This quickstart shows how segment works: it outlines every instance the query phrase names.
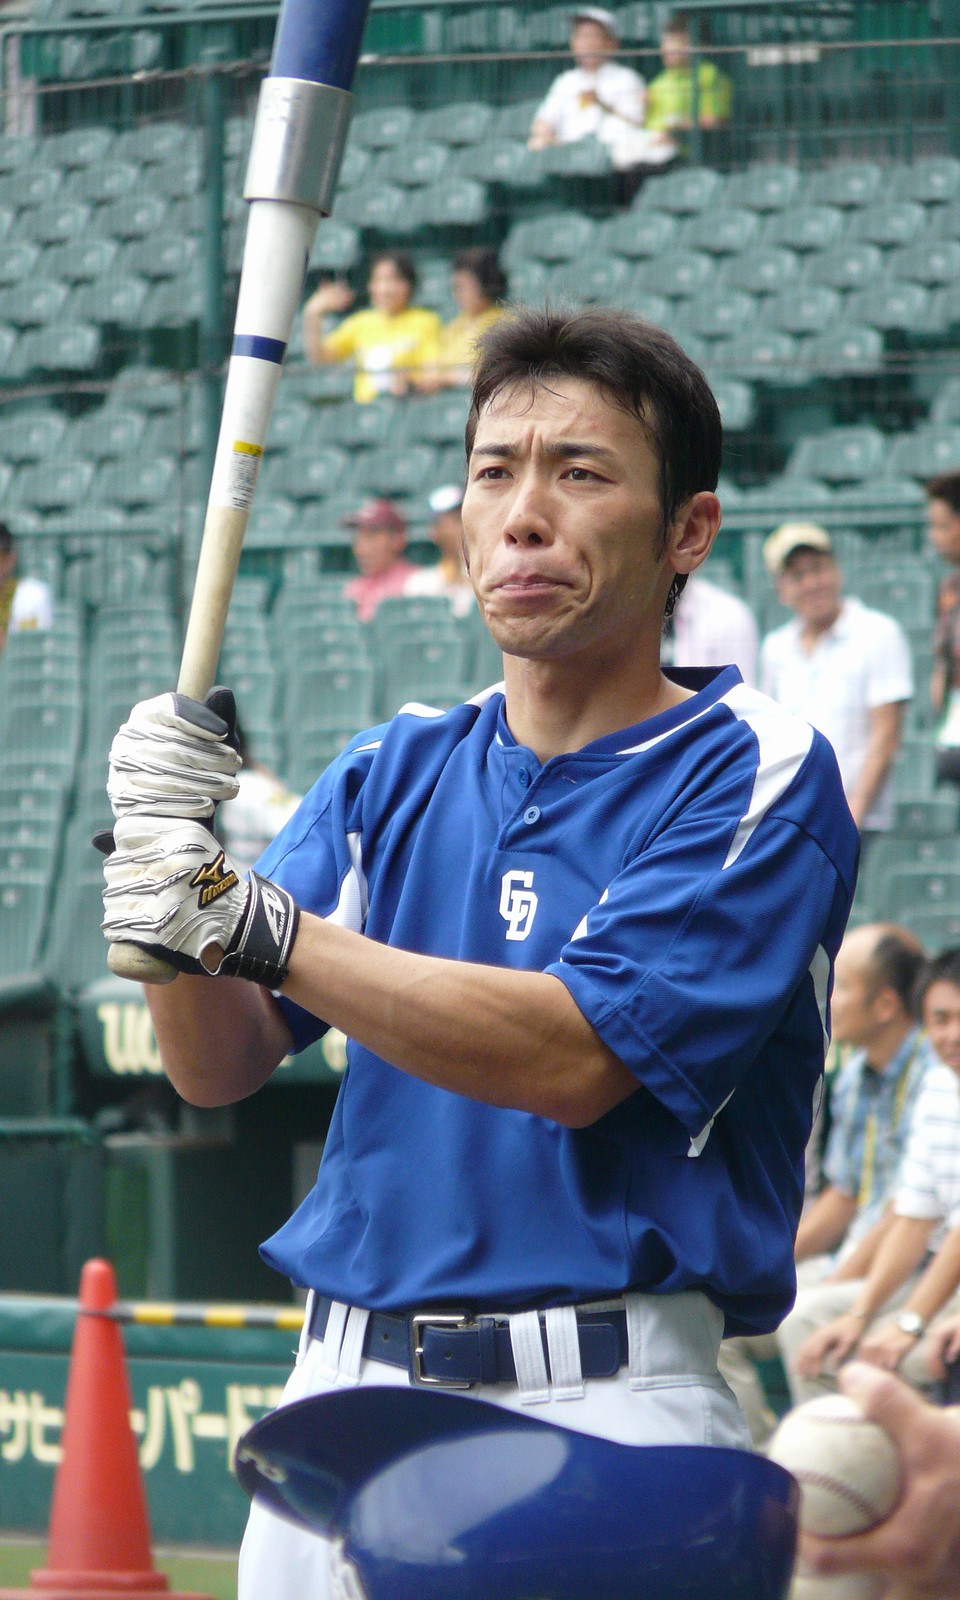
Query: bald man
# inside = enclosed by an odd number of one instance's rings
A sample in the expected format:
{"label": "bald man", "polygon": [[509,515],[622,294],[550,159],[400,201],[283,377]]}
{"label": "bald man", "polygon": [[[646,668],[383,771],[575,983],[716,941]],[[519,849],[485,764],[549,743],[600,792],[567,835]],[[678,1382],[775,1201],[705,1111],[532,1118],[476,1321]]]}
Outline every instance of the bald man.
{"label": "bald man", "polygon": [[776,1339],[792,1386],[793,1354],[808,1334],[846,1310],[878,1239],[891,1220],[890,1208],[913,1108],[923,1079],[935,1059],[916,1017],[915,991],[924,967],[923,947],[907,929],[891,924],[872,924],[848,932],[838,954],[831,1007],[834,1039],[854,1050],[838,1071],[831,1097],[831,1129],[824,1164],[826,1185],[801,1218],[796,1245],[799,1291],[795,1306],[780,1328]]}

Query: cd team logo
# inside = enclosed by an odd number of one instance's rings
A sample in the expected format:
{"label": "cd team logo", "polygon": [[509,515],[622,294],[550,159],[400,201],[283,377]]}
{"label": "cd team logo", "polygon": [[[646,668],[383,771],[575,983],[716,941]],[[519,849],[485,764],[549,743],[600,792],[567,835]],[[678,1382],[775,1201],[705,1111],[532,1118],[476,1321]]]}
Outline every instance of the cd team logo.
{"label": "cd team logo", "polygon": [[506,939],[518,941],[526,939],[531,932],[538,905],[538,897],[533,890],[534,872],[514,869],[502,876],[499,912],[507,923]]}
{"label": "cd team logo", "polygon": [[200,910],[205,909],[227,891],[238,884],[239,880],[233,869],[225,869],[225,857],[222,849],[214,860],[200,867],[191,882],[191,887],[196,887],[200,889],[198,904]]}

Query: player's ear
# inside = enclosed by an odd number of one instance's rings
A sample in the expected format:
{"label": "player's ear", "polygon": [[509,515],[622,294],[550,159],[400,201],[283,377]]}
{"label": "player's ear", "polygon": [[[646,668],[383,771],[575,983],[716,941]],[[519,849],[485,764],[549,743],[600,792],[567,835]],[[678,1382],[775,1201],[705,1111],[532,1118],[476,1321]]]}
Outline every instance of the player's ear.
{"label": "player's ear", "polygon": [[689,574],[702,564],[709,554],[720,527],[721,509],[717,495],[708,491],[699,491],[681,505],[668,532],[666,553],[669,563],[676,573]]}

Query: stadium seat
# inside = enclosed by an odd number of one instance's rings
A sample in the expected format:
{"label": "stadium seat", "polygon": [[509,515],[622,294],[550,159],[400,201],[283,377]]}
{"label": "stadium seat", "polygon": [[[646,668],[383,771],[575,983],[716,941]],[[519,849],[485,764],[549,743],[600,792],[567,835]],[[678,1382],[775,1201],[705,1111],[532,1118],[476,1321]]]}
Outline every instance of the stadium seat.
{"label": "stadium seat", "polygon": [[173,203],[199,194],[202,188],[203,170],[199,151],[173,157],[155,165],[150,170],[149,180],[153,190],[160,193]]}
{"label": "stadium seat", "polygon": [[474,179],[459,177],[450,177],[424,187],[416,193],[412,206],[408,199],[409,213],[404,219],[413,229],[420,225],[442,227],[476,226],[484,221],[488,212],[488,194],[486,185]]}
{"label": "stadium seat", "polygon": [[375,228],[387,232],[394,230],[410,205],[410,198],[399,185],[369,184],[365,182],[339,196],[335,204],[335,221],[359,228]]}
{"label": "stadium seat", "polygon": [[347,653],[328,650],[326,660],[301,663],[284,696],[284,721],[288,751],[295,745],[301,729],[320,731],[340,728],[352,724],[355,732],[369,725],[374,716],[374,670],[371,662],[348,647]]}
{"label": "stadium seat", "polygon": [[716,280],[717,286],[739,288],[749,293],[765,295],[775,293],[799,277],[803,258],[796,252],[780,247],[762,247],[748,251],[742,256],[725,259],[720,265]]}
{"label": "stadium seat", "polygon": [[765,163],[728,176],[725,182],[722,195],[722,206],[742,206],[759,212],[776,212],[792,205],[797,198],[802,185],[801,173],[797,168],[785,164]]}
{"label": "stadium seat", "polygon": [[762,315],[764,323],[772,328],[796,335],[820,332],[837,321],[844,306],[843,298],[838,291],[823,285],[810,285],[801,281],[770,297],[764,305]]}
{"label": "stadium seat", "polygon": [[[752,387],[745,382],[720,376],[715,378],[709,374],[712,390],[720,412],[724,429],[727,433],[744,431],[752,425],[756,414],[756,395]],[[724,505],[733,505],[733,499],[725,492]]]}
{"label": "stadium seat", "polygon": [[143,303],[140,320],[141,326],[149,329],[185,327],[198,322],[202,316],[204,303],[204,286],[198,275],[189,275],[157,281],[150,290]]}
{"label": "stadium seat", "polygon": [[408,497],[422,492],[425,486],[433,483],[436,477],[436,453],[429,445],[408,445],[393,449],[388,447],[364,453],[355,463],[353,485],[361,495],[393,497]]}
{"label": "stadium seat", "polygon": [[814,511],[829,506],[832,501],[832,494],[828,486],[818,479],[802,478],[797,475],[785,475],[744,491],[742,505],[751,512],[766,512],[778,520],[798,516],[807,510]]}
{"label": "stadium seat", "polygon": [[155,193],[136,193],[115,200],[97,210],[97,228],[103,235],[120,239],[153,238],[162,237],[167,221],[168,203],[164,197]]}
{"label": "stadium seat", "polygon": [[[60,450],[67,428],[67,417],[62,412],[45,409],[34,411],[27,410],[4,416],[0,422],[0,460],[18,464],[29,461],[39,461],[50,458]],[[0,663],[6,658],[0,656]]]}
{"label": "stadium seat", "polygon": [[449,389],[408,404],[405,422],[405,437],[412,442],[436,445],[462,445],[469,406],[469,393],[465,390]]}
{"label": "stadium seat", "polygon": [[923,231],[926,219],[924,207],[914,202],[889,200],[866,207],[852,216],[847,227],[847,239],[864,241],[884,248],[913,243]]}
{"label": "stadium seat", "polygon": [[932,208],[927,218],[926,237],[932,240],[960,239],[960,200],[954,200]]}
{"label": "stadium seat", "polygon": [[943,472],[960,470],[960,425],[928,425],[913,432],[897,436],[891,441],[887,462],[887,471],[892,476],[901,475],[922,481]]}
{"label": "stadium seat", "polygon": [[26,505],[42,510],[70,508],[79,504],[88,495],[94,476],[93,461],[61,460],[26,465],[19,470],[14,481],[11,498],[15,505]]}
{"label": "stadium seat", "polygon": [[850,291],[861,288],[875,281],[883,273],[885,262],[884,253],[875,245],[861,241],[848,241],[810,256],[805,271],[805,283],[825,286],[839,291]]}
{"label": "stadium seat", "polygon": [[9,206],[18,211],[25,211],[49,203],[58,195],[65,175],[60,167],[45,166],[38,163],[18,169],[15,173],[0,175],[0,205]]}
{"label": "stadium seat", "polygon": [[566,298],[578,303],[616,303],[631,276],[632,264],[623,257],[590,253],[587,257],[561,263],[551,272],[547,291],[551,298],[561,299]]}
{"label": "stadium seat", "polygon": [[801,341],[796,354],[807,374],[825,376],[865,376],[882,371],[884,356],[883,336],[878,328],[845,321],[845,317],[833,324],[828,332],[810,336]]}
{"label": "stadium seat", "polygon": [[0,173],[10,173],[36,161],[38,154],[38,140],[33,135],[19,134],[1,134],[0,139]]}
{"label": "stadium seat", "polygon": [[71,174],[66,190],[72,198],[97,205],[131,194],[142,185],[142,168],[131,162],[109,161],[83,168]]}
{"label": "stadium seat", "polygon": [[44,932],[50,885],[48,875],[44,872],[29,875],[13,874],[7,877],[0,876],[0,978],[9,978],[27,973],[37,967]]}
{"label": "stadium seat", "polygon": [[889,441],[879,430],[869,426],[837,427],[828,432],[806,436],[793,448],[785,472],[803,477],[815,477],[833,485],[869,479],[882,471]]}
{"label": "stadium seat", "polygon": [[91,324],[68,322],[54,323],[27,331],[18,342],[16,356],[16,370],[21,375],[26,376],[33,372],[53,373],[62,372],[92,372],[100,363],[102,352],[102,342],[99,328]]}
{"label": "stadium seat", "polygon": [[347,449],[374,447],[394,437],[403,417],[403,408],[397,401],[385,397],[374,402],[363,404],[347,401],[323,412],[321,436],[323,444],[338,444]]}
{"label": "stadium seat", "polygon": [[721,207],[715,211],[711,210],[706,221],[699,215],[690,216],[683,222],[677,237],[677,244],[684,249],[704,250],[712,254],[737,256],[751,248],[759,237],[761,220],[757,212],[738,207]]}
{"label": "stadium seat", "polygon": [[592,245],[595,225],[591,219],[576,211],[558,211],[517,223],[510,231],[502,252],[505,263],[512,268],[519,260],[532,258],[548,262],[567,261],[585,254]]}
{"label": "stadium seat", "polygon": [[541,304],[545,298],[550,277],[550,269],[546,263],[535,259],[519,259],[511,265],[508,274],[508,290],[510,300],[524,305]]}
{"label": "stadium seat", "polygon": [[174,492],[177,476],[177,463],[170,457],[159,456],[150,458],[140,457],[128,460],[117,460],[100,467],[96,475],[92,493],[99,505],[119,505],[124,508],[154,507],[169,503]]}
{"label": "stadium seat", "polygon": [[960,161],[950,157],[942,156],[921,159],[908,166],[902,166],[893,172],[892,191],[894,198],[919,203],[923,205],[948,202],[960,196]]}
{"label": "stadium seat", "polygon": [[172,160],[185,157],[197,147],[196,135],[184,122],[169,122],[145,123],[135,129],[125,131],[118,135],[111,152],[113,159],[127,161],[139,166],[148,166],[162,164]]}
{"label": "stadium seat", "polygon": [[317,230],[311,251],[309,265],[312,270],[339,273],[345,273],[355,266],[360,256],[360,235],[357,228],[335,218],[322,218]]}
{"label": "stadium seat", "polygon": [[526,141],[536,112],[542,101],[542,96],[514,102],[504,106],[495,112],[495,119],[491,132],[495,138]]}
{"label": "stadium seat", "polygon": [[411,137],[417,114],[409,107],[401,106],[372,109],[355,114],[351,126],[351,139],[362,147],[375,150],[392,148],[401,145]]}
{"label": "stadium seat", "polygon": [[804,197],[805,203],[824,204],[846,208],[858,208],[875,200],[887,180],[887,173],[875,162],[847,162],[825,168],[813,174],[806,186]]}
{"label": "stadium seat", "polygon": [[856,291],[848,297],[844,311],[853,321],[885,331],[913,332],[922,328],[929,304],[929,291],[920,284],[913,282],[898,282],[891,280],[877,283]]}
{"label": "stadium seat", "polygon": [[311,440],[314,419],[313,408],[300,399],[288,399],[281,390],[275,410],[270,422],[268,444],[269,451],[276,453],[286,453]]}
{"label": "stadium seat", "polygon": [[378,635],[376,662],[379,682],[378,713],[383,719],[392,716],[404,704],[416,702],[445,707],[460,703],[464,697],[467,666],[467,646],[462,635],[454,630],[444,637],[432,633]]}
{"label": "stadium seat", "polygon": [[648,178],[634,201],[634,208],[640,210],[648,208],[683,215],[702,212],[715,204],[724,186],[724,180],[716,170],[704,167],[688,167]]}
{"label": "stadium seat", "polygon": [[95,237],[90,239],[74,238],[52,245],[44,253],[45,269],[49,276],[71,284],[98,280],[116,267],[119,253],[118,241],[108,238]]}
{"label": "stadium seat", "polygon": [[88,127],[75,126],[61,133],[46,136],[43,141],[44,159],[53,165],[68,169],[80,169],[105,163],[112,153],[112,148],[117,138],[115,130],[105,126],[92,125]]}
{"label": "stadium seat", "polygon": [[447,145],[417,138],[383,152],[378,156],[371,167],[366,181],[391,184],[414,188],[436,183],[442,176],[450,159]]}
{"label": "stadium seat", "polygon": [[[937,393],[931,405],[929,416],[930,422],[936,424],[960,424],[960,375],[944,379],[938,386]],[[4,453],[2,447],[0,447],[0,458]]]}
{"label": "stadium seat", "polygon": [[924,240],[921,244],[908,245],[892,250],[888,256],[887,265],[890,276],[895,279],[916,282],[931,288],[954,284],[960,281],[960,242],[953,240],[936,241]]}
{"label": "stadium seat", "polygon": [[715,260],[705,252],[675,251],[638,264],[633,281],[637,288],[672,298],[687,298],[697,294],[711,286],[716,274]]}
{"label": "stadium seat", "polygon": [[495,115],[493,107],[481,100],[452,102],[421,114],[418,123],[418,137],[428,140],[436,140],[449,146],[466,146],[477,145],[488,138]]}
{"label": "stadium seat", "polygon": [[713,340],[735,336],[757,320],[758,312],[758,300],[753,296],[734,289],[722,290],[709,290],[691,298],[684,307],[684,321],[695,333],[704,338]]}
{"label": "stadium seat", "polygon": [[262,488],[265,495],[283,497],[294,501],[323,499],[338,491],[353,477],[351,458],[347,451],[330,443],[272,458],[268,454],[263,471]]}
{"label": "stadium seat", "polygon": [[247,527],[247,531],[253,541],[257,542],[263,535],[281,535],[287,533],[294,527],[297,517],[297,506],[293,500],[279,495],[268,495],[261,492],[255,497]]}
{"label": "stadium seat", "polygon": [[452,156],[449,170],[459,176],[518,190],[538,189],[543,183],[545,174],[537,153],[529,150],[524,142],[518,139],[494,138],[476,145],[463,147]]}
{"label": "stadium seat", "polygon": [[139,327],[141,315],[150,286],[146,278],[127,275],[109,275],[103,279],[78,286],[70,297],[70,312],[78,321],[96,324],[112,324],[131,329]]}
{"label": "stadium seat", "polygon": [[895,511],[900,510],[922,511],[926,498],[921,485],[914,480],[900,476],[884,476],[855,483],[837,486],[834,493],[834,504],[837,508],[850,507],[854,514],[874,509]]}
{"label": "stadium seat", "polygon": [[[123,411],[117,408],[99,407],[79,418],[70,427],[67,448],[70,455],[78,459],[106,460],[112,458],[122,458],[134,455],[142,442],[147,421],[146,413],[136,410]],[[2,455],[2,435],[0,435],[0,455]]]}
{"label": "stadium seat", "polygon": [[585,138],[580,140],[554,145],[532,153],[535,161],[545,175],[555,178],[586,178],[603,176],[614,171],[609,148],[596,138]]}
{"label": "stadium seat", "polygon": [[0,319],[15,326],[21,327],[45,325],[63,312],[70,295],[69,286],[56,280],[40,278],[31,280],[26,280],[0,291]]}
{"label": "stadium seat", "polygon": [[779,245],[802,252],[821,251],[839,242],[844,230],[844,215],[840,208],[835,206],[800,204],[771,215],[763,230],[763,242],[768,245]]}
{"label": "stadium seat", "polygon": [[599,225],[590,247],[599,255],[609,253],[617,254],[630,258],[642,258],[659,255],[674,245],[679,231],[677,219],[665,212],[644,210],[624,212],[607,219]]}
{"label": "stadium seat", "polygon": [[[194,236],[164,233],[160,238],[149,237],[132,239],[123,247],[122,270],[126,275],[150,279],[184,276],[199,266],[199,242]],[[115,241],[101,240],[100,245],[111,244]]]}

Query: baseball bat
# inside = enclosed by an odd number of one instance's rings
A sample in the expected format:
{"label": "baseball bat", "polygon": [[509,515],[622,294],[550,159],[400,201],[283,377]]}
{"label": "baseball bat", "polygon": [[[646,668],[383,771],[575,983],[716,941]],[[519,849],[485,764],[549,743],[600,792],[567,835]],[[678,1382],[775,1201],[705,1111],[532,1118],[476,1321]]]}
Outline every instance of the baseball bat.
{"label": "baseball bat", "polygon": [[[178,678],[178,692],[202,702],[213,684],[223,640],[226,618],[284,356],[299,304],[312,242],[320,218],[330,212],[351,114],[351,89],[370,0],[282,0],[270,70],[261,87],[243,195],[250,204],[233,341],[199,558]],[[107,961],[114,974],[136,981],[159,984],[175,978],[175,968],[134,944],[111,943]]]}

